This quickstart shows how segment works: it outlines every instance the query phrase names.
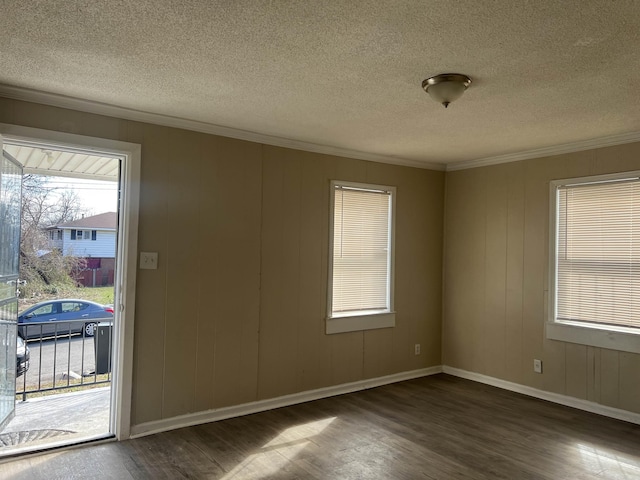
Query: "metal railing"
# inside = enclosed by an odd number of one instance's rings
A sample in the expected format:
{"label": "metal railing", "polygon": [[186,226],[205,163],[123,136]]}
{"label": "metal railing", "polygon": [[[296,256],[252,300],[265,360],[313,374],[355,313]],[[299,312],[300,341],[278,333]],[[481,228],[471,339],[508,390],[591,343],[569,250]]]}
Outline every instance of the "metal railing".
{"label": "metal railing", "polygon": [[[112,320],[102,322],[98,319],[90,322],[84,319],[25,324],[19,324],[18,329],[19,334],[25,341],[27,345],[26,353],[28,365],[27,370],[16,378],[16,395],[21,395],[23,402],[30,393],[51,392],[58,390],[79,389],[90,386],[109,383],[111,379],[111,352]],[[92,330],[94,334],[89,336]],[[21,360],[19,356],[18,365]],[[92,324],[89,328],[85,327]]]}

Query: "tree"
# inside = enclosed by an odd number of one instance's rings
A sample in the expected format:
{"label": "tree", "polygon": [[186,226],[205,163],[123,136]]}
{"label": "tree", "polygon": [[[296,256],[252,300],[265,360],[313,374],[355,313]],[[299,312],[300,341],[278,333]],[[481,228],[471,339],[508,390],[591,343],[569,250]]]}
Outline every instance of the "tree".
{"label": "tree", "polygon": [[80,203],[78,195],[72,190],[53,186],[49,177],[38,175],[28,174],[23,176],[23,194],[21,224],[20,263],[20,277],[28,283],[20,288],[21,296],[31,296],[43,293],[56,294],[62,288],[76,285],[72,275],[73,271],[84,267],[84,259],[71,256],[64,256],[61,251],[50,248],[49,241],[45,228],[80,218],[85,212]]}

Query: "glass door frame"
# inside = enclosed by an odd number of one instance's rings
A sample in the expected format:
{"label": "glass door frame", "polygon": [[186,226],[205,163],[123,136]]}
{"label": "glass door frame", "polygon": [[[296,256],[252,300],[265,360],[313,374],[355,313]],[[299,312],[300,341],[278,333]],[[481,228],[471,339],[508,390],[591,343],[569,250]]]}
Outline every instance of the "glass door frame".
{"label": "glass door frame", "polygon": [[0,123],[0,133],[8,143],[26,143],[42,147],[73,148],[94,153],[104,153],[121,158],[119,224],[117,265],[119,266],[116,280],[116,325],[114,329],[113,371],[118,373],[113,376],[112,399],[111,431],[118,440],[125,440],[131,437],[131,418],[134,339],[135,294],[137,271],[138,227],[141,163],[141,145],[133,143],[8,124]]}
{"label": "glass door frame", "polygon": [[19,280],[19,264],[22,197],[22,165],[3,149],[2,137],[0,137],[0,149],[1,153],[0,162],[0,431],[12,420],[15,412],[16,373],[18,300],[16,292]]}

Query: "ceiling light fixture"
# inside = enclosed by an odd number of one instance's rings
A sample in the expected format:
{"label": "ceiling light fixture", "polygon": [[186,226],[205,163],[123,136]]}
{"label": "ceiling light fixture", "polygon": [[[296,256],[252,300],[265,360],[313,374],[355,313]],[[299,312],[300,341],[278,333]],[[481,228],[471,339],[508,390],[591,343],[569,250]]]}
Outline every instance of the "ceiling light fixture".
{"label": "ceiling light fixture", "polygon": [[425,79],[422,83],[422,88],[435,100],[443,105],[446,109],[449,104],[461,96],[470,84],[472,82],[471,78],[462,74],[449,73],[445,74],[441,74]]}

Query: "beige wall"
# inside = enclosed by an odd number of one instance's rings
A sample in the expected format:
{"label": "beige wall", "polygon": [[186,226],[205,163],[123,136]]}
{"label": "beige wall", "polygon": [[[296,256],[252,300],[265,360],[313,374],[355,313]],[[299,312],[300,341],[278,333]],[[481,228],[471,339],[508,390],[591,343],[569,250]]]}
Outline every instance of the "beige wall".
{"label": "beige wall", "polygon": [[[0,98],[0,122],[131,142],[142,144],[142,157],[139,250],[160,252],[158,271],[139,271],[136,301],[133,403],[133,425],[189,413],[436,365],[447,365],[640,413],[640,355],[545,340],[548,238],[548,180],[640,168],[640,143],[526,161],[446,173],[446,192],[443,196],[445,173],[315,154]],[[397,185],[396,286],[397,327],[390,329],[325,336],[329,178]],[[441,290],[443,210],[445,214],[444,297]],[[533,374],[532,358],[544,360],[544,374]],[[422,356],[413,356],[413,344],[422,343]],[[444,301],[444,328],[441,332],[441,297]]]}
{"label": "beige wall", "polygon": [[[640,355],[549,340],[543,335],[547,311],[549,204],[549,180],[640,169],[640,144],[636,143],[557,156],[446,173],[445,211],[443,364],[560,394],[640,413]],[[533,373],[533,358],[544,360],[543,375]]]}
{"label": "beige wall", "polygon": [[[0,98],[0,122],[142,144],[139,250],[159,252],[159,269],[138,271],[134,346],[133,425],[184,414],[441,364],[441,277],[444,173],[315,154]],[[397,186],[396,254],[396,328],[325,336],[329,185],[330,178]],[[413,355],[413,344],[422,343],[422,356]]]}

